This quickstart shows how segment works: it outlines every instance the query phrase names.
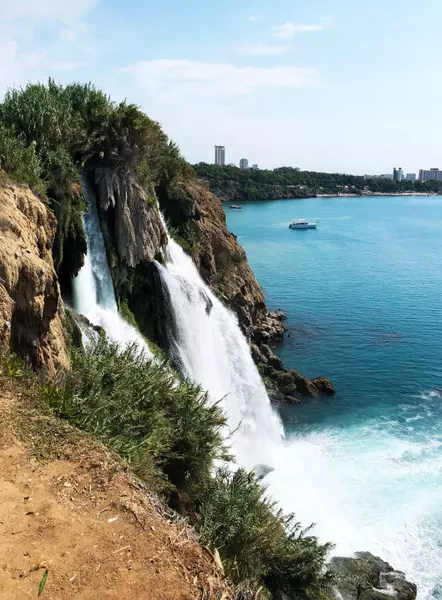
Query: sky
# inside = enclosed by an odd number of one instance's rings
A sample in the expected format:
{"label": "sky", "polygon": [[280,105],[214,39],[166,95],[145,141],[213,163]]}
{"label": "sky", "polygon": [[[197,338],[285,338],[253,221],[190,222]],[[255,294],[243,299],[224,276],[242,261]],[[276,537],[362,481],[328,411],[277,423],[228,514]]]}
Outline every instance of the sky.
{"label": "sky", "polygon": [[415,172],[420,168],[442,167],[442,0],[275,0],[217,0],[125,0],[0,0],[0,96],[10,87],[20,87],[29,82],[44,81],[50,76],[60,83],[92,81],[117,101],[125,99],[141,106],[151,117],[159,121],[190,162],[214,162],[214,144],[226,146],[226,161],[236,163],[243,157],[265,169],[286,165],[311,170],[369,174],[390,172],[394,166],[402,166],[405,172]]}

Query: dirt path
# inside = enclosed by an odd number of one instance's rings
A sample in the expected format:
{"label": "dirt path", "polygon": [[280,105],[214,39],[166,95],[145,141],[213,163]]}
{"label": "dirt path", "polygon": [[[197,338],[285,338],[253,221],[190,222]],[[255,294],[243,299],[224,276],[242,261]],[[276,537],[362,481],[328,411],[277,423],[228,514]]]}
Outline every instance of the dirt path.
{"label": "dirt path", "polygon": [[41,463],[31,457],[26,446],[18,440],[10,423],[11,408],[15,402],[13,395],[0,389],[0,600],[21,600],[37,597],[39,585],[47,569],[48,577],[41,598],[45,600],[103,600],[107,599],[130,600],[175,600],[228,598],[218,570],[209,554],[196,543],[188,529],[181,524],[172,523],[162,511],[156,500],[142,491],[132,477],[101,448],[84,439],[76,443],[68,460],[56,460]]}

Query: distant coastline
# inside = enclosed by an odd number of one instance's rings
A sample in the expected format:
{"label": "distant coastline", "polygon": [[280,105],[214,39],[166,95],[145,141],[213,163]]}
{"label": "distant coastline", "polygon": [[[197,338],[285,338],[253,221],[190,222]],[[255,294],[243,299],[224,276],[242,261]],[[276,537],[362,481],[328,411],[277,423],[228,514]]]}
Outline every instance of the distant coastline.
{"label": "distant coastline", "polygon": [[337,173],[326,173],[307,171],[286,167],[270,170],[251,169],[228,166],[210,165],[206,163],[199,163],[193,167],[200,184],[204,185],[222,201],[234,204],[244,201],[252,200],[256,201],[324,197],[404,196],[428,196],[442,194],[442,181],[432,180],[424,182],[404,179],[400,181],[379,177],[368,177]]}
{"label": "distant coastline", "polygon": [[[374,192],[372,193],[325,193],[321,194],[291,197],[287,196],[278,198],[248,198],[238,199],[237,202],[261,202],[281,200],[299,200],[319,198],[352,198],[387,197],[441,197],[442,194],[417,192],[400,192],[402,193],[394,192]],[[230,205],[231,201],[221,197],[220,199],[223,205]]]}
{"label": "distant coastline", "polygon": [[343,197],[371,197],[373,196],[380,197],[396,196],[415,197],[413,196],[424,197],[437,197],[442,195],[437,193],[418,192],[414,192],[410,191],[408,192],[373,192],[351,193],[342,193],[318,194],[312,197],[324,198]]}

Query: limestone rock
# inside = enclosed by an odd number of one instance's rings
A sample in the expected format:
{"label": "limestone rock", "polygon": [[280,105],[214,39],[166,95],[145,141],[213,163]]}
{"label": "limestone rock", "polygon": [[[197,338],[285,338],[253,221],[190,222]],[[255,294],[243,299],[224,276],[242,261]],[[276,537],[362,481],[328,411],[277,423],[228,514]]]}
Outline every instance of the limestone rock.
{"label": "limestone rock", "polygon": [[26,360],[35,367],[42,368],[52,374],[59,368],[69,366],[62,322],[63,309],[57,277],[54,269],[51,251],[56,228],[55,218],[48,208],[25,186],[4,184],[0,189],[0,343]]}
{"label": "limestone rock", "polygon": [[262,352],[262,348],[260,349],[257,345],[253,344],[251,344],[250,349],[251,347],[251,351],[252,357],[253,359],[256,364],[266,365],[268,364],[268,360],[264,353]]}
{"label": "limestone rock", "polygon": [[325,395],[331,395],[329,396],[336,394],[335,389],[331,381],[326,377],[319,377],[311,380],[311,382],[318,390],[320,394]]}
{"label": "limestone rock", "polygon": [[268,362],[271,366],[277,370],[282,370],[283,368],[283,363],[281,359],[275,355],[272,355],[269,359],[268,357]]}
{"label": "limestone rock", "polygon": [[390,565],[381,559],[367,552],[356,553],[355,558],[339,557],[334,557],[328,566],[335,574],[337,578],[337,583],[336,587],[343,600],[415,600],[417,592],[416,586],[406,580],[404,573],[397,571]]}
{"label": "limestone rock", "polygon": [[112,237],[117,249],[119,259],[129,267],[134,267],[142,261],[152,261],[165,244],[167,237],[157,210],[156,201],[152,190],[152,196],[148,197],[145,191],[130,177],[107,168],[96,168],[93,176],[97,194],[97,203],[104,218],[102,222],[113,230]]}
{"label": "limestone rock", "polygon": [[308,379],[302,376],[294,370],[290,370],[289,372],[293,377],[293,379],[300,393],[305,396],[314,397],[319,395],[318,388]]}

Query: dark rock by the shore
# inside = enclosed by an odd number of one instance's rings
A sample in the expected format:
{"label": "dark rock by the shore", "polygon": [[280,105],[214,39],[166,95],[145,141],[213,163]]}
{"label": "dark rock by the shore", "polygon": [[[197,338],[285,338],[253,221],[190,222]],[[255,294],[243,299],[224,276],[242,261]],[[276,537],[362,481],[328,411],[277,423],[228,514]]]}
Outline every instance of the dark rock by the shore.
{"label": "dark rock by the shore", "polygon": [[344,557],[333,557],[328,566],[330,571],[334,572],[336,579],[336,585],[335,589],[344,600],[415,600],[417,592],[416,585],[406,580],[405,573],[396,570],[388,563],[368,552],[358,552],[354,558]]}
{"label": "dark rock by the shore", "polygon": [[312,380],[302,376],[297,371],[285,369],[283,362],[272,350],[269,343],[281,340],[286,329],[282,322],[287,318],[282,311],[267,312],[265,319],[261,320],[260,325],[253,328],[251,336],[251,351],[254,362],[258,365],[262,375],[270,398],[273,404],[280,405],[285,403],[292,404],[297,404],[304,398],[311,398],[322,395],[331,396],[335,394],[335,390],[331,381],[325,377],[318,377]]}
{"label": "dark rock by the shore", "polygon": [[320,395],[334,395],[336,392],[333,383],[328,378],[324,377],[318,377],[311,380],[311,382],[319,391]]}

